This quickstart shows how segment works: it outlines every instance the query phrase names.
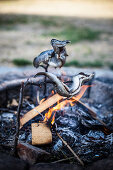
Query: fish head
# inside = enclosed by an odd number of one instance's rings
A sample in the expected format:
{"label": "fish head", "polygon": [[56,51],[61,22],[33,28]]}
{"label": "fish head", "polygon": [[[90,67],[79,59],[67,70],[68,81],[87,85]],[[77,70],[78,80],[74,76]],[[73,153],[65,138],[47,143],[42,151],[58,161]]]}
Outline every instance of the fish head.
{"label": "fish head", "polygon": [[80,81],[81,85],[93,79],[95,75],[94,73],[88,74],[81,72],[76,76],[78,76]]}
{"label": "fish head", "polygon": [[60,47],[58,48],[63,47],[64,47],[69,43],[72,41],[66,40],[61,41],[56,39],[52,39],[51,42],[52,47]]}

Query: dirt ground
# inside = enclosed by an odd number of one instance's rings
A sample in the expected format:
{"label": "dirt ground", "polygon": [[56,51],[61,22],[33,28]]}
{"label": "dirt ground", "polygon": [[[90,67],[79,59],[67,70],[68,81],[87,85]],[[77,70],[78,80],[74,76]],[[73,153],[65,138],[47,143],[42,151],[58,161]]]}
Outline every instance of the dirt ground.
{"label": "dirt ground", "polygon": [[[51,49],[50,40],[53,38],[57,38],[50,35],[50,32],[58,32],[62,31],[64,24],[67,25],[72,23],[75,27],[80,28],[88,28],[92,30],[101,31],[100,37],[92,41],[87,40],[87,39],[76,42],[71,44],[67,46],[67,50],[69,55],[67,61],[76,60],[82,62],[91,61],[95,61],[100,60],[105,66],[109,63],[113,63],[113,1],[88,1],[79,0],[75,1],[73,0],[69,1],[65,0],[53,0],[55,1],[48,0],[44,1],[38,0],[28,1],[19,1],[0,1],[0,17],[1,15],[5,23],[2,23],[2,27],[0,29],[0,65],[6,65],[13,66],[12,60],[16,58],[24,58],[32,61],[34,57],[38,55],[41,52],[47,49]],[[21,16],[21,14],[28,16],[39,16],[43,18],[48,18],[49,25],[45,24],[41,19],[36,21],[22,22],[17,21],[12,24],[5,22],[6,17]],[[51,23],[51,20],[58,24]],[[45,32],[49,36],[44,36]]]}

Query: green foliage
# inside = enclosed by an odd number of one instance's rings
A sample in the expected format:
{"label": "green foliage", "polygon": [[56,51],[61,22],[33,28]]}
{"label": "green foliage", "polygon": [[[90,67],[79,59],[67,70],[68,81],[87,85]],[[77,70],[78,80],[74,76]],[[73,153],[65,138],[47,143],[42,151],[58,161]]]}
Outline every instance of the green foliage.
{"label": "green foliage", "polygon": [[102,61],[98,60],[96,60],[92,62],[88,61],[84,63],[82,63],[83,67],[102,67],[103,65]]}
{"label": "green foliage", "polygon": [[60,32],[54,32],[47,34],[43,34],[46,36],[48,36],[66,39],[71,40],[71,43],[75,43],[83,40],[87,40],[92,41],[99,38],[100,33],[99,31],[95,31],[88,28],[78,28],[74,26],[70,26],[65,28]]}
{"label": "green foliage", "polygon": [[67,62],[65,64],[66,67],[70,66],[74,66],[79,67],[81,66],[80,62],[76,60],[71,60],[73,61]]}
{"label": "green foliage", "polygon": [[51,17],[43,18],[45,17],[41,17],[37,20],[44,26],[48,26],[46,27],[53,26],[57,26],[58,24],[56,20],[54,19],[56,18]]}
{"label": "green foliage", "polygon": [[56,21],[55,17],[47,17],[39,16],[31,15],[33,16],[29,15],[0,15],[0,25],[3,26],[10,26],[14,25],[13,26],[17,24],[27,24],[35,22],[36,23],[40,23],[44,26],[49,26],[47,27],[52,26],[57,26],[57,19]]}
{"label": "green foliage", "polygon": [[21,23],[27,23],[29,19],[27,16],[23,15],[0,15],[0,25],[11,25]]}
{"label": "green foliage", "polygon": [[71,43],[75,43],[84,40],[89,40],[91,41],[96,39],[99,38],[100,33],[99,31],[95,31],[88,28],[79,27],[81,28],[76,27],[69,21],[64,20],[63,18],[55,17],[48,17],[32,15],[0,15],[0,29],[4,29],[9,30],[14,29],[17,24],[27,24],[35,22],[35,23],[39,23],[43,26],[48,27],[55,27],[61,30],[61,31],[57,32],[55,28],[55,32],[50,32],[46,34],[43,35],[45,36],[49,36],[58,38],[63,39],[67,39],[71,40]]}
{"label": "green foliage", "polygon": [[75,60],[68,62],[64,65],[68,67],[69,66],[82,67],[102,67],[103,65],[103,63],[101,61],[97,60],[96,60],[93,62],[87,61],[89,62],[80,62],[76,60]]}
{"label": "green foliage", "polygon": [[25,59],[19,58],[21,59],[15,59],[12,61],[14,65],[15,64],[17,66],[24,66],[31,65],[33,63],[30,61]]}

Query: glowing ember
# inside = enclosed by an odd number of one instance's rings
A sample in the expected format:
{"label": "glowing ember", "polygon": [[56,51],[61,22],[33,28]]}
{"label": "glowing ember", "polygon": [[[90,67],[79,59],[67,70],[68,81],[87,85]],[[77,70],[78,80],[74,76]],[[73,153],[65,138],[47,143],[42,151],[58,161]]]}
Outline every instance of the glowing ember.
{"label": "glowing ember", "polygon": [[74,106],[75,103],[80,100],[80,99],[83,95],[88,87],[91,87],[87,85],[83,85],[81,88],[80,93],[75,97],[70,98],[72,99],[65,99],[64,101],[60,102],[58,101],[56,106],[55,106],[51,108],[49,108],[49,110],[46,114],[45,112],[45,117],[44,122],[49,121],[47,120],[52,119],[51,122],[52,126],[54,124],[55,120],[55,113],[56,115],[55,111],[57,111],[61,109],[62,108],[64,108],[67,104],[71,104],[69,105]]}

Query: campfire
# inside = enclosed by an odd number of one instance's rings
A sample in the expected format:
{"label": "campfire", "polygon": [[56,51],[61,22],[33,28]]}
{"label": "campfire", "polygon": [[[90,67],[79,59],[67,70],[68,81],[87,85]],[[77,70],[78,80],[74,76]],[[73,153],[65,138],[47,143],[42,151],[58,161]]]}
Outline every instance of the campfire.
{"label": "campfire", "polygon": [[[29,161],[30,163],[45,162],[61,162],[65,161],[70,162],[70,161],[78,163],[83,166],[96,160],[104,157],[106,148],[106,155],[109,154],[112,143],[112,130],[110,120],[113,116],[108,115],[108,117],[99,115],[99,110],[97,106],[96,107],[89,97],[91,89],[92,89],[97,85],[93,83],[94,79],[94,73],[87,74],[82,72],[70,76],[66,74],[61,76],[48,72],[48,66],[52,66],[56,67],[53,63],[58,60],[58,65],[57,67],[61,67],[65,62],[67,55],[65,47],[69,41],[64,41],[52,40],[53,51],[49,52],[42,53],[38,56],[43,58],[36,57],[34,61],[34,66],[38,67],[40,66],[44,68],[46,72],[38,72],[36,75],[29,78],[17,81],[16,83],[13,81],[11,86],[14,86],[14,84],[21,84],[19,103],[17,103],[18,101],[14,99],[19,106],[14,107],[14,104],[8,104],[7,108],[1,109],[0,111],[3,112],[8,109],[14,108],[13,116],[10,120],[5,121],[3,117],[1,117],[2,126],[0,130],[2,131],[2,127],[7,128],[9,121],[11,122],[9,126],[10,135],[4,133],[1,143],[1,145],[3,148],[7,146],[12,153],[18,156],[22,159]],[[33,86],[34,89],[31,97],[26,90],[26,88],[28,92]],[[10,85],[6,83],[1,86],[1,90],[2,89]],[[45,53],[52,56],[45,59]],[[96,152],[95,148],[99,148]],[[15,108],[17,108],[17,114],[15,109]],[[55,56],[52,58],[53,54]]]}

